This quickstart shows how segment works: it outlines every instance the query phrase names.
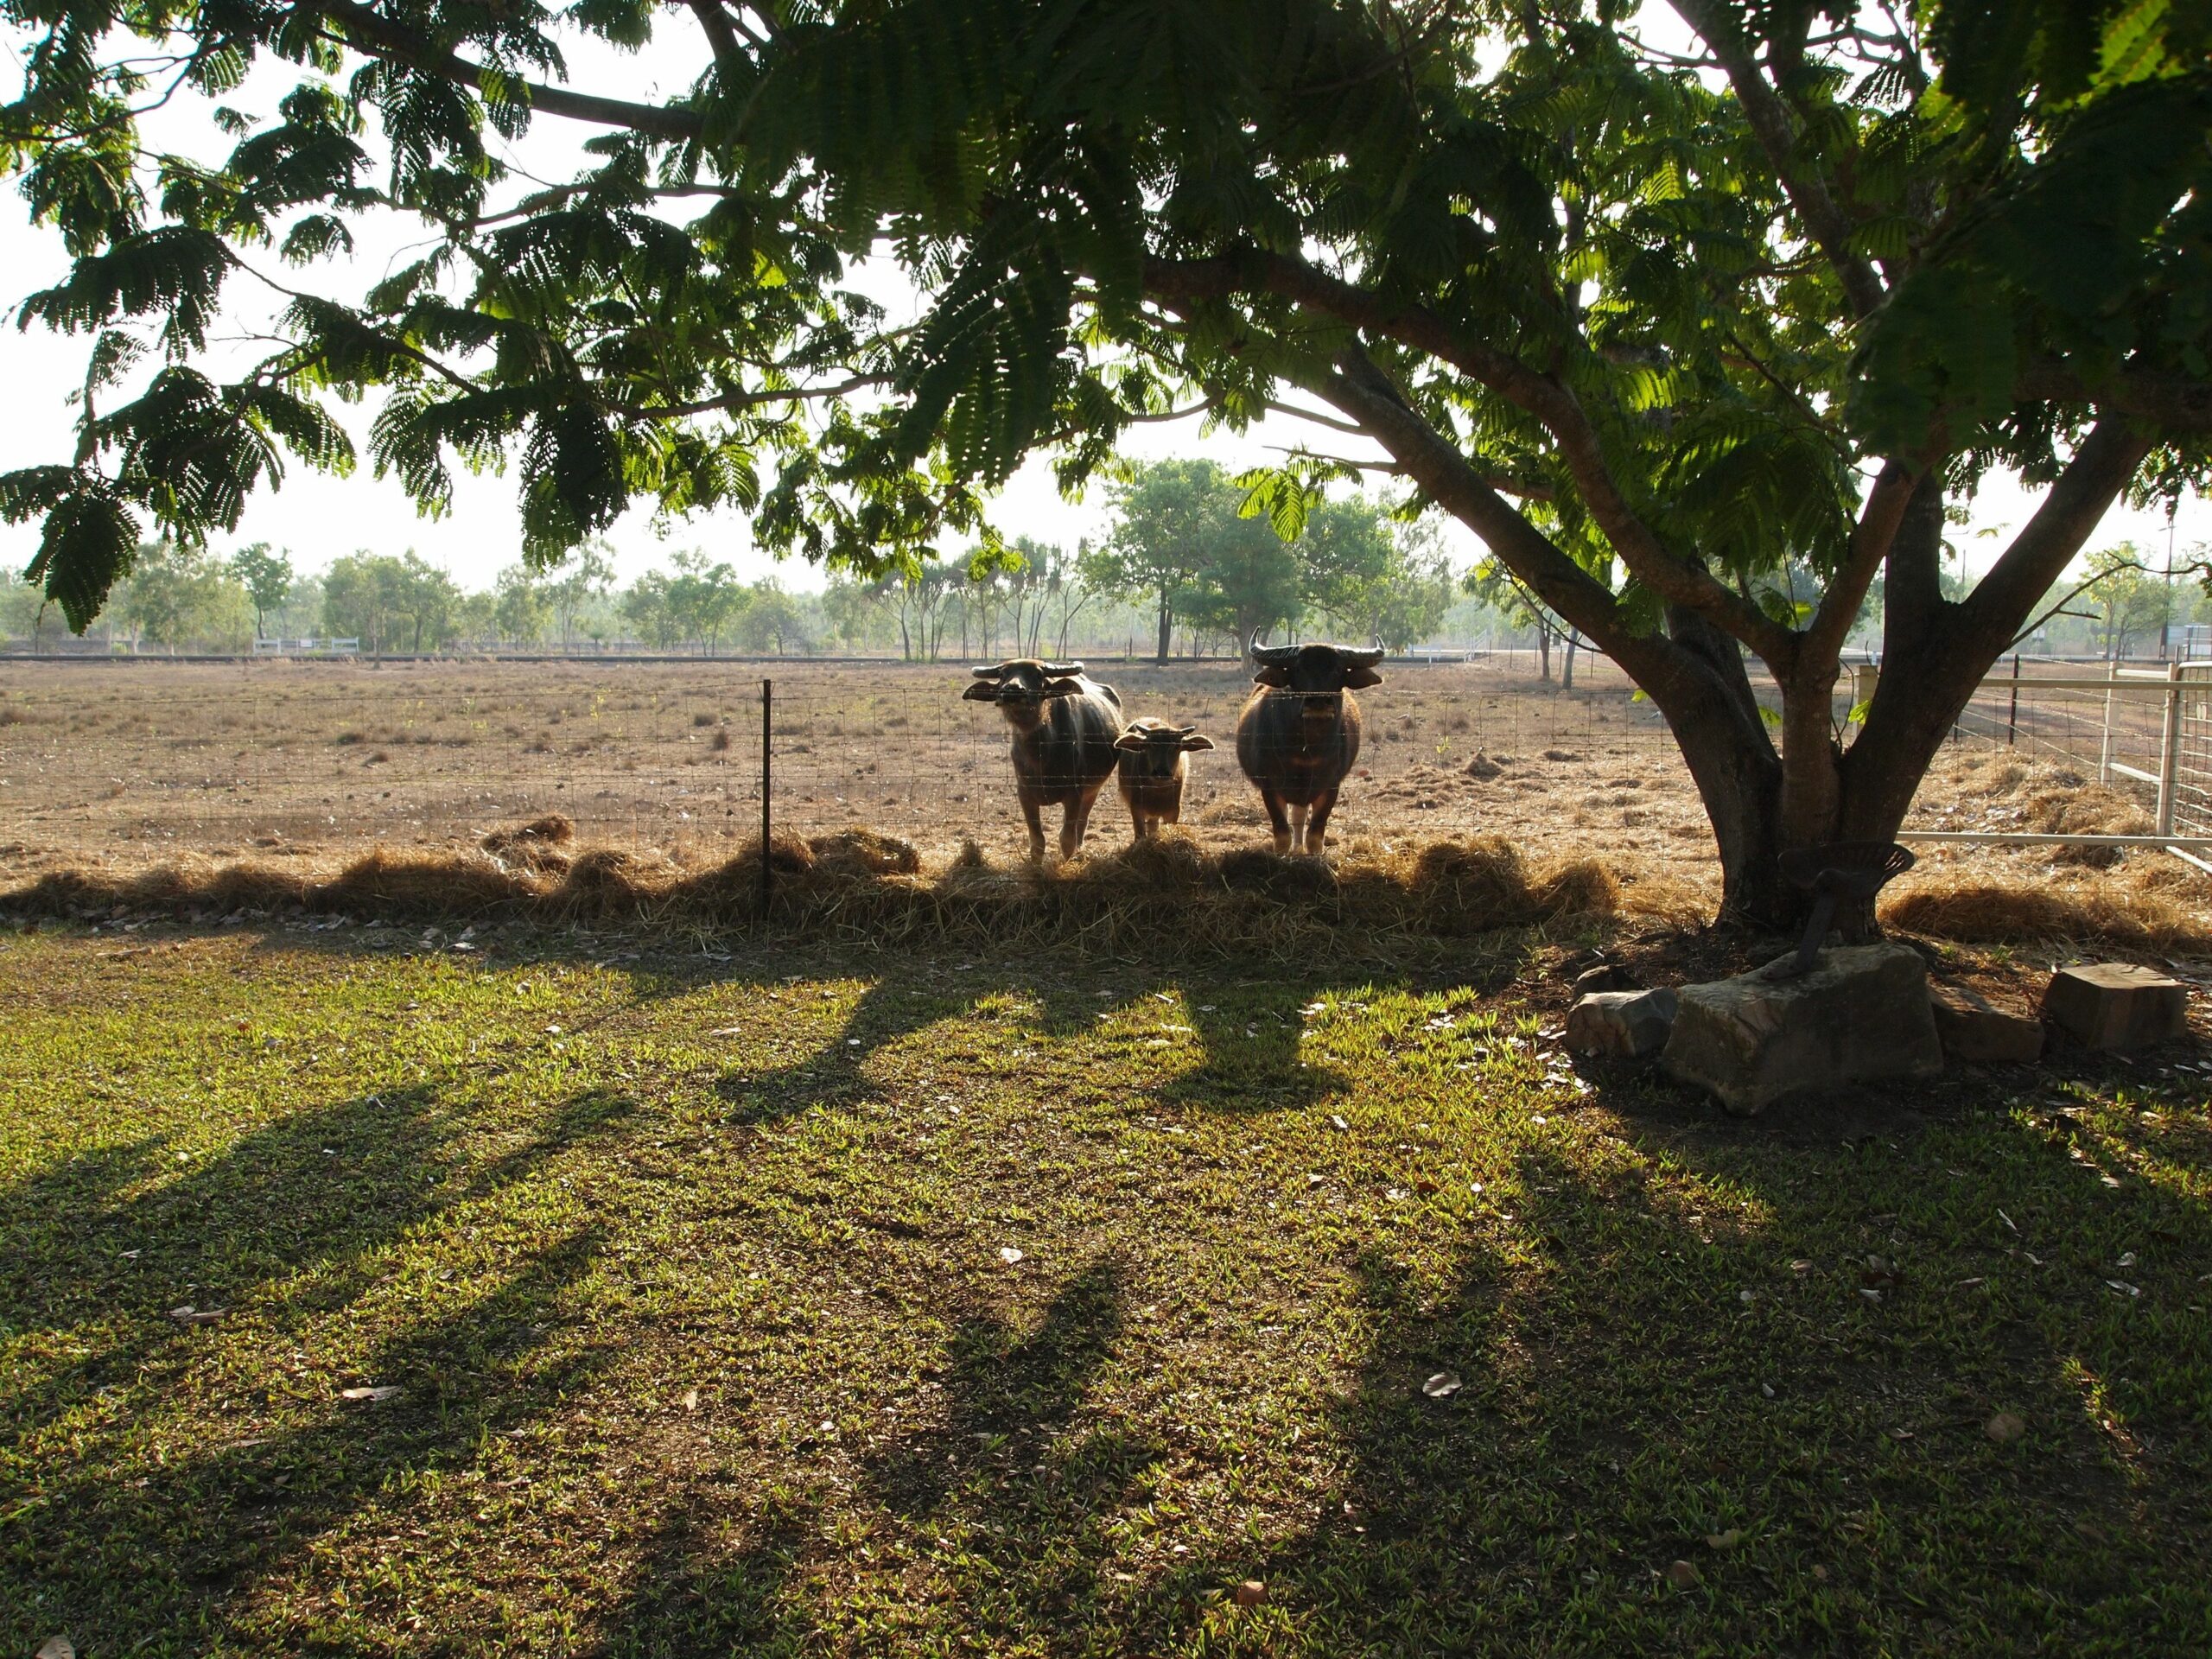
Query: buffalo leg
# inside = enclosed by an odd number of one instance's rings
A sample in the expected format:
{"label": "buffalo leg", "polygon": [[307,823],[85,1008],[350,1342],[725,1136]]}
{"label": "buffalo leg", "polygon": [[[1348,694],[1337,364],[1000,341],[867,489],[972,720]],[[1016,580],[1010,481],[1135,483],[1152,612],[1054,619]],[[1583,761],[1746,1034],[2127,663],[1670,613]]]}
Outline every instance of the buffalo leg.
{"label": "buffalo leg", "polygon": [[1033,862],[1041,862],[1045,855],[1046,838],[1041,817],[1040,804],[1030,795],[1023,791],[1019,800],[1027,825],[1030,845],[1029,857]]}
{"label": "buffalo leg", "polygon": [[1310,817],[1306,823],[1304,851],[1319,856],[1324,850],[1325,846],[1325,829],[1338,797],[1338,789],[1331,788],[1320,796],[1312,805]]}
{"label": "buffalo leg", "polygon": [[1290,804],[1289,812],[1291,829],[1291,851],[1295,854],[1301,854],[1307,850],[1309,804],[1298,803]]}
{"label": "buffalo leg", "polygon": [[1080,849],[1087,829],[1087,823],[1099,791],[1099,785],[1093,785],[1081,790],[1065,809],[1061,837],[1061,851],[1064,859],[1072,859]]}
{"label": "buffalo leg", "polygon": [[1281,797],[1278,793],[1262,789],[1263,804],[1273,829],[1274,849],[1279,855],[1287,854],[1292,849],[1292,830]]}

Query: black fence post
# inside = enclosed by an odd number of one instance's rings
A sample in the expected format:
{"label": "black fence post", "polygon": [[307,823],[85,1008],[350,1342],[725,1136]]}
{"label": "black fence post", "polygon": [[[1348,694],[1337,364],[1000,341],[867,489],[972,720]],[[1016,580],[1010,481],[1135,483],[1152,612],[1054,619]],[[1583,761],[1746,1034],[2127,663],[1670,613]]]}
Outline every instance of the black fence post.
{"label": "black fence post", "polygon": [[772,779],[772,680],[764,677],[761,684],[761,734],[762,738],[760,898],[760,916],[763,925],[768,920],[771,898],[772,868],[771,856]]}
{"label": "black fence post", "polygon": [[2007,746],[2015,746],[2017,736],[2018,713],[2021,659],[2019,653],[2016,652],[2013,658],[2008,719]]}

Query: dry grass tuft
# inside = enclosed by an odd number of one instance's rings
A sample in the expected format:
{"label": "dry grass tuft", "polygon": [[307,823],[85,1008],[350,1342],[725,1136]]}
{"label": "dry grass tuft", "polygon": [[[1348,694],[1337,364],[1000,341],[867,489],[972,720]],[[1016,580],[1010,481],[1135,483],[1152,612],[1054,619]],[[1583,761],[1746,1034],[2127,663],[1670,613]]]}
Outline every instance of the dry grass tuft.
{"label": "dry grass tuft", "polygon": [[515,828],[495,831],[483,837],[478,846],[502,865],[512,865],[527,871],[561,875],[569,868],[570,858],[563,849],[573,842],[576,833],[572,821],[564,815],[554,812]]}
{"label": "dry grass tuft", "polygon": [[[1416,849],[1357,843],[1332,862],[1248,849],[1217,855],[1180,830],[1068,864],[995,866],[970,845],[932,875],[908,842],[855,828],[810,839],[779,836],[769,849],[772,930],[843,932],[882,943],[958,940],[1009,947],[1049,942],[1179,953],[1213,950],[1283,955],[1340,946],[1347,928],[1374,943],[1443,939],[1618,911],[1620,889],[1609,872],[1584,860],[1534,874],[1516,848],[1496,837],[1440,842]],[[550,869],[536,850],[561,837],[550,823],[492,836],[504,854],[407,855],[380,849],[321,880],[257,867],[193,861],[128,878],[80,868],[54,873],[0,897],[0,906],[19,912],[92,916],[122,907],[187,912],[312,911],[406,920],[486,918],[699,927],[760,925],[760,846],[705,869],[688,870],[663,855],[592,848]]]}
{"label": "dry grass tuft", "polygon": [[2182,874],[2178,885],[2156,864],[2126,880],[2056,876],[2041,883],[2008,883],[1967,878],[1941,868],[1923,874],[1918,871],[1885,898],[1878,912],[1884,924],[1906,931],[1968,943],[2049,943],[2103,945],[2193,954],[2212,953],[2212,929],[2201,906],[2192,907],[2164,896],[2177,886],[2203,879],[2176,861],[2161,860]]}
{"label": "dry grass tuft", "polygon": [[360,916],[411,920],[474,919],[509,910],[520,894],[536,891],[532,877],[507,869],[491,857],[477,855],[397,853],[379,848],[348,864],[331,880],[311,887],[306,903],[308,908]]}

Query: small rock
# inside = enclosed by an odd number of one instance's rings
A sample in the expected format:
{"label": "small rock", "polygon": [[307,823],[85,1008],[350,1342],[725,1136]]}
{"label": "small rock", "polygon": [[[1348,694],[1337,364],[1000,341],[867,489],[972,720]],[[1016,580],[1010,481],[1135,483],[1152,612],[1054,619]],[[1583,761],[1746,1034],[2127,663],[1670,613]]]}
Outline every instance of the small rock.
{"label": "small rock", "polygon": [[1677,1560],[1669,1564],[1665,1572],[1667,1580],[1677,1589],[1688,1590],[1700,1584],[1701,1575],[1695,1565],[1686,1560]]}
{"label": "small rock", "polygon": [[1967,1064],[2033,1064],[2041,1058],[2045,1031],[2039,1018],[1997,1007],[1969,987],[1948,986],[1931,989],[1931,1007],[1942,1046],[1948,1059]]}
{"label": "small rock", "polygon": [[1680,1005],[1676,993],[1664,988],[1654,990],[1603,990],[1583,995],[1569,1012],[1565,1035],[1566,1046],[1578,1053],[1640,1059],[1657,1052],[1665,1046]]}
{"label": "small rock", "polygon": [[2044,995],[2044,1014],[2085,1049],[2127,1050],[2162,1042],[2186,1034],[2186,991],[2181,983],[2152,969],[2125,963],[2107,963],[2067,967],[2056,972]]}
{"label": "small rock", "polygon": [[1601,963],[1582,971],[1573,981],[1573,991],[1579,998],[1600,992],[1638,990],[1643,988],[1637,976],[1623,964],[1610,963]]}
{"label": "small rock", "polygon": [[1446,1398],[1459,1391],[1463,1385],[1461,1377],[1455,1371],[1445,1370],[1431,1375],[1422,1384],[1422,1393],[1429,1398]]}
{"label": "small rock", "polygon": [[1752,1116],[1784,1096],[1820,1092],[1842,1084],[1940,1074],[1943,1057],[1931,1013],[1923,959],[1908,945],[1887,943],[1824,950],[1814,970],[1796,978],[1772,979],[1762,969],[1725,981],[1686,987],[1660,1063],[1672,1077],[1708,1089],[1731,1113]]}
{"label": "small rock", "polygon": [[1985,1425],[1985,1433],[1989,1439],[1999,1444],[2009,1444],[2021,1438],[2026,1432],[2026,1424],[2021,1415],[2010,1412],[1999,1412],[1989,1418]]}
{"label": "small rock", "polygon": [[1257,1580],[1246,1580],[1236,1585],[1232,1592],[1234,1601],[1238,1606],[1251,1607],[1264,1605],[1268,1599],[1268,1590],[1264,1582]]}

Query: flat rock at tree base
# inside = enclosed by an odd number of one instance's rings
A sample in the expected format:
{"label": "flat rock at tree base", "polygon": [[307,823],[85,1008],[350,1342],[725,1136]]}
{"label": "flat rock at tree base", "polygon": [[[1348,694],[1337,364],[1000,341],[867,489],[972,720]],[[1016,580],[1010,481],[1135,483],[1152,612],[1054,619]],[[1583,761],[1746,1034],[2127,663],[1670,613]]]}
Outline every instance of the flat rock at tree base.
{"label": "flat rock at tree base", "polygon": [[1910,945],[1888,943],[1825,950],[1810,972],[1796,978],[1768,978],[1764,969],[1726,980],[1682,988],[1678,1014],[1660,1060],[1669,1076],[1708,1090],[1733,1114],[1752,1116],[1781,1097],[1873,1080],[1937,1075],[1942,1068],[1942,1054],[1931,1008],[1924,961]]}
{"label": "flat rock at tree base", "polygon": [[1664,988],[1651,990],[1602,990],[1581,996],[1567,1014],[1564,1040],[1569,1050],[1584,1054],[1640,1059],[1658,1052],[1665,1045],[1679,1009],[1676,992]]}
{"label": "flat rock at tree base", "polygon": [[1999,1008],[1970,988],[1949,985],[1932,989],[1932,1012],[1945,1056],[1951,1061],[1973,1064],[2033,1064],[2041,1058],[2046,1035],[2041,1020],[2035,1015]]}
{"label": "flat rock at tree base", "polygon": [[2083,1047],[2101,1050],[2126,1050],[2166,1041],[2186,1035],[2186,990],[2181,983],[2151,969],[2125,963],[2109,963],[2069,966],[2055,972],[2044,999],[2044,1015]]}

